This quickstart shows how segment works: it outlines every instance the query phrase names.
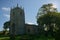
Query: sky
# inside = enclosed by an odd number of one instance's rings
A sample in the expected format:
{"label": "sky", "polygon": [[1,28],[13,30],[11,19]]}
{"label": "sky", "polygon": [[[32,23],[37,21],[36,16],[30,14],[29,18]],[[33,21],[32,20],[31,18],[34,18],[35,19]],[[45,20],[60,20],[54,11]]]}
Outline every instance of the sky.
{"label": "sky", "polygon": [[36,18],[39,8],[44,4],[53,3],[60,13],[60,7],[59,3],[60,5],[60,0],[0,0],[0,31],[4,30],[3,29],[4,24],[3,26],[4,22],[11,20],[10,19],[10,9],[16,7],[18,3],[19,7],[23,7],[24,8],[25,16],[25,23],[33,24],[37,24],[36,20],[37,22]]}

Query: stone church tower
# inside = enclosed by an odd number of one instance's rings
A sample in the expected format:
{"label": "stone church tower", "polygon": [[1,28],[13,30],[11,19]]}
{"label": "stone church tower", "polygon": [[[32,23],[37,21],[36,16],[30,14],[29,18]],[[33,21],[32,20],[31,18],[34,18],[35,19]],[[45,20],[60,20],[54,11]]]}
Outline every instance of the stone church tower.
{"label": "stone church tower", "polygon": [[25,18],[24,9],[20,7],[19,8],[17,3],[17,7],[16,7],[12,9],[11,8],[10,15],[10,20],[11,24],[10,27],[11,25],[10,30],[10,34],[21,35],[19,34],[24,34],[25,32]]}

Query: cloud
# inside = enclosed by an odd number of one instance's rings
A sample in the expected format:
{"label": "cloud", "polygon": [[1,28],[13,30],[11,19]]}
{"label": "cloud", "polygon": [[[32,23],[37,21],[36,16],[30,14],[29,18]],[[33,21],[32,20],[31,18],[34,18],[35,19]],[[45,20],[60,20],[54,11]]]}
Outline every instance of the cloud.
{"label": "cloud", "polygon": [[10,19],[10,15],[8,14],[4,14],[5,17],[9,19]]}
{"label": "cloud", "polygon": [[6,11],[10,11],[10,8],[8,7],[2,7],[2,10]]}

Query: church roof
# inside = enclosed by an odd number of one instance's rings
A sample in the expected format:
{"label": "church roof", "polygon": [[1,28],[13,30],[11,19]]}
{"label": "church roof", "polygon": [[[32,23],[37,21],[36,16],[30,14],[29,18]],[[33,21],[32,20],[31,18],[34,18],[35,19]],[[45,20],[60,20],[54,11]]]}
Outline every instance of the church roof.
{"label": "church roof", "polygon": [[33,26],[37,27],[39,25],[31,24],[24,24],[27,26]]}
{"label": "church roof", "polygon": [[12,10],[17,9],[23,10],[23,8],[18,6],[18,3],[17,6],[13,8],[14,9]]}

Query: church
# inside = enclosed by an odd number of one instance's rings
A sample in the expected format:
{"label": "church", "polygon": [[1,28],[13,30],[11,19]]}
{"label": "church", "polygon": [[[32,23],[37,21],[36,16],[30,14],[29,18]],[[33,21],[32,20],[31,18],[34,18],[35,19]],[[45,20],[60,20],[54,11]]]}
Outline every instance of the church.
{"label": "church", "polygon": [[10,23],[11,21],[10,25],[10,29],[9,27],[10,31],[10,34],[20,35],[27,34],[38,34],[39,33],[38,28],[39,28],[38,25],[30,24],[26,24],[25,21],[25,16],[24,9],[20,7],[19,8],[17,3],[17,6],[11,9],[10,12]]}

